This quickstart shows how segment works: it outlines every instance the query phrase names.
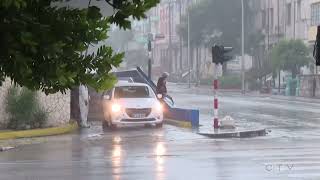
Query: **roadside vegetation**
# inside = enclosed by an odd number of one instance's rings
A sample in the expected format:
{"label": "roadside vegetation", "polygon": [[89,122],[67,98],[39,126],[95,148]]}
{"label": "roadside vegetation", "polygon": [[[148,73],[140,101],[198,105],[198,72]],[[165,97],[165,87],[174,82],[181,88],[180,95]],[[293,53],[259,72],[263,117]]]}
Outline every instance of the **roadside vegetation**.
{"label": "roadside vegetation", "polygon": [[7,128],[17,130],[22,130],[39,128],[43,128],[46,124],[48,118],[48,114],[41,105],[37,97],[36,92],[28,90],[27,88],[20,88],[13,86],[8,89],[5,99],[5,110],[8,116]]}

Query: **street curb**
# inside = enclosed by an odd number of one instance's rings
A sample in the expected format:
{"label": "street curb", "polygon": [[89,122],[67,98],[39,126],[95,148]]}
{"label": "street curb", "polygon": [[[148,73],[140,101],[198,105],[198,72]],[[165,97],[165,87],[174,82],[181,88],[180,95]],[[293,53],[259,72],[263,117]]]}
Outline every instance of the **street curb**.
{"label": "street curb", "polygon": [[170,119],[166,119],[165,118],[164,123],[175,126],[179,127],[184,128],[192,129],[192,125],[191,122],[182,121]]}
{"label": "street curb", "polygon": [[14,131],[0,132],[0,140],[16,139],[21,138],[28,138],[37,137],[48,136],[64,134],[72,132],[78,129],[78,125],[76,123],[72,123],[65,126],[49,128],[39,129],[30,130]]}
{"label": "street curb", "polygon": [[265,129],[259,129],[257,130],[249,130],[245,131],[227,132],[223,133],[205,132],[206,133],[198,132],[197,134],[205,136],[211,138],[245,138],[254,137],[263,136],[267,135],[267,130]]}

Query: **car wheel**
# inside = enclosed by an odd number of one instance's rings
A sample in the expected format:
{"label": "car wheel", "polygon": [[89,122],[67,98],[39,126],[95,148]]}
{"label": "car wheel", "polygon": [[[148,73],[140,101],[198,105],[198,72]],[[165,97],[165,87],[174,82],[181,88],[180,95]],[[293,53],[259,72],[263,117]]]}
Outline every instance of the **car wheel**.
{"label": "car wheel", "polygon": [[163,126],[163,122],[159,123],[157,123],[156,126],[156,128],[162,128]]}

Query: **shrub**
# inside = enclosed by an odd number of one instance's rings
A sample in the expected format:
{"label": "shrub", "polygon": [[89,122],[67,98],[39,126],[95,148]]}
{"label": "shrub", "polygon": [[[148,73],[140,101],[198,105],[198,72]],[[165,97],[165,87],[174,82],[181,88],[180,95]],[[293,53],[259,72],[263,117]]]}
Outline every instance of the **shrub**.
{"label": "shrub", "polygon": [[40,128],[44,126],[47,119],[47,112],[43,110],[41,106],[36,97],[36,93],[25,88],[23,88],[20,90],[16,87],[10,87],[8,90],[5,101],[6,101],[6,105],[5,110],[9,116],[8,128],[20,130],[25,129],[29,129]]}
{"label": "shrub", "polygon": [[219,77],[220,84],[220,88],[225,89],[240,89],[241,87],[241,80],[240,76],[234,75],[226,75],[228,76],[223,76]]}
{"label": "shrub", "polygon": [[213,84],[213,77],[209,77],[207,78],[201,78],[200,80],[200,84],[203,85],[209,85],[209,86]]}

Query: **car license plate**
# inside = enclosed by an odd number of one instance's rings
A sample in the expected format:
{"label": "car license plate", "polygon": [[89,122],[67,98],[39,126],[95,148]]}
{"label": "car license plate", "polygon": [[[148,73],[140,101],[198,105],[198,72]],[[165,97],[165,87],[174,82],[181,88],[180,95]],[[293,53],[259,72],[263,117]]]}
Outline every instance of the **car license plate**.
{"label": "car license plate", "polygon": [[145,116],[145,114],[133,114],[133,117],[136,118],[144,118]]}

